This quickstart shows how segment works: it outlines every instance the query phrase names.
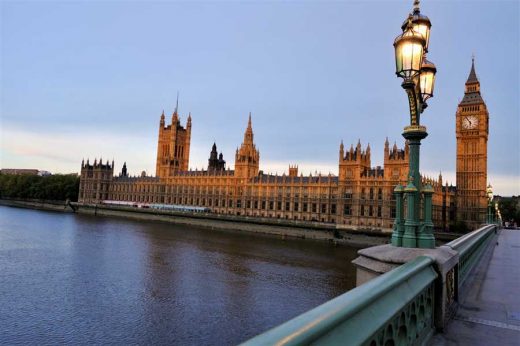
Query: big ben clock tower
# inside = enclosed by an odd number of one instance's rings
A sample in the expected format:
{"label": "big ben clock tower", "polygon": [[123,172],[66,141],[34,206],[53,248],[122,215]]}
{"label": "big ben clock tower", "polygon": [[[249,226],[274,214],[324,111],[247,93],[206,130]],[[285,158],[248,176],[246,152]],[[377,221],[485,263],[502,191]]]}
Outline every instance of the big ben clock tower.
{"label": "big ben clock tower", "polygon": [[486,221],[485,220],[487,202],[486,197],[487,175],[487,144],[489,129],[489,114],[485,103],[480,94],[480,84],[475,72],[474,59],[472,59],[471,71],[465,85],[464,97],[457,107],[456,118],[457,155],[456,168],[457,204],[457,219],[464,222],[473,230]]}

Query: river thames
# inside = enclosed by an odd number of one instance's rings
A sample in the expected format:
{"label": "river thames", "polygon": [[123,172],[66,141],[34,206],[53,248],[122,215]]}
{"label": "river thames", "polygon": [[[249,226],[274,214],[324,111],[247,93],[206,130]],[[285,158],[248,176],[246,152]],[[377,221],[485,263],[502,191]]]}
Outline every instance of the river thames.
{"label": "river thames", "polygon": [[355,270],[350,261],[356,257],[356,249],[343,246],[335,247],[327,243],[292,239],[284,240],[256,235],[206,230],[167,224],[0,207],[0,344],[168,344],[191,345],[234,345],[256,335],[351,289],[355,284]]}

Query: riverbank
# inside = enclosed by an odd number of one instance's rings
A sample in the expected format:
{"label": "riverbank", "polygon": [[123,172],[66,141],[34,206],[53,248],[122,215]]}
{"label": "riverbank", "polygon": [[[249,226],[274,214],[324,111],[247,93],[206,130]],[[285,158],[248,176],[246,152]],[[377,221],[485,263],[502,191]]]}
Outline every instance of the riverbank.
{"label": "riverbank", "polygon": [[[129,207],[102,205],[88,205],[77,203],[72,203],[68,206],[65,202],[47,201],[36,201],[6,200],[0,199],[0,205],[64,212],[74,212],[72,208],[75,208],[77,213],[95,216],[108,217],[119,217],[143,221],[156,221],[204,228],[210,230],[216,230],[238,232],[245,232],[269,235],[280,238],[296,238],[330,242],[338,245],[342,244],[360,247],[365,247],[384,244],[389,242],[390,236],[389,230],[358,229],[346,228],[342,225],[307,222],[292,220],[264,218],[218,214],[181,212]],[[443,242],[452,237],[445,234],[439,239]]]}
{"label": "riverbank", "polygon": [[5,199],[0,199],[0,205],[12,207],[27,208],[31,209],[52,211],[63,212],[68,212],[73,213],[74,211],[71,207],[67,205],[65,201],[40,200],[27,200]]}
{"label": "riverbank", "polygon": [[282,238],[298,238],[332,242],[336,244],[346,244],[359,247],[364,247],[388,243],[390,235],[380,231],[366,230],[361,231],[342,229],[337,228],[335,224],[325,224],[314,222],[303,222],[281,219],[258,218],[220,214],[196,213],[169,211],[128,207],[101,205],[92,205],[74,204],[78,213],[109,217],[123,217],[137,220],[158,221],[203,228],[213,230],[244,232],[264,234]]}

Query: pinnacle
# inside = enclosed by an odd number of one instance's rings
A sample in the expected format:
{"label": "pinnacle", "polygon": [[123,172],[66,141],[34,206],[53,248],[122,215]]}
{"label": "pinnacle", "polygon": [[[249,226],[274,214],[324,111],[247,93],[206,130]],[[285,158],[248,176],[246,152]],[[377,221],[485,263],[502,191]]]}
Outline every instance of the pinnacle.
{"label": "pinnacle", "polygon": [[474,58],[473,56],[472,58],[472,64],[469,76],[468,77],[466,84],[471,83],[479,82],[475,71]]}

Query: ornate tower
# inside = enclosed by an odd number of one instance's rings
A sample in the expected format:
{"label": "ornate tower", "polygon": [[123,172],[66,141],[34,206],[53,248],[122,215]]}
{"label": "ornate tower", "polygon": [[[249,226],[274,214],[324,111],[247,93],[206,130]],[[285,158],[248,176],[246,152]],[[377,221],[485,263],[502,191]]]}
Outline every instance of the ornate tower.
{"label": "ornate tower", "polygon": [[209,159],[208,160],[208,171],[218,171],[225,170],[225,165],[226,161],[223,159],[223,155],[222,153],[218,154],[217,149],[216,143],[214,143],[211,150]]}
{"label": "ornate tower", "polygon": [[289,176],[292,177],[297,177],[298,175],[298,165],[289,165]]}
{"label": "ornate tower", "polygon": [[356,148],[351,145],[350,150],[345,153],[344,148],[343,141],[340,145],[339,160],[339,181],[352,180],[358,180],[362,173],[363,172],[371,168],[371,162],[370,145],[367,145],[366,150],[362,150],[360,141],[359,139]]}
{"label": "ornate tower", "polygon": [[[406,183],[408,179],[409,165],[409,145],[406,140],[404,149],[398,149],[397,145],[395,141],[391,149],[387,138],[385,142],[384,155],[384,170],[385,178],[390,181],[395,185],[401,183]],[[395,187],[393,185],[392,189]]]}
{"label": "ornate tower", "polygon": [[486,209],[487,163],[487,145],[489,129],[489,114],[485,103],[480,94],[480,83],[475,72],[474,59],[472,59],[471,71],[465,85],[465,91],[463,99],[458,106],[456,114],[456,128],[457,150],[456,173],[457,197],[457,212],[458,220],[465,221],[470,228],[475,228],[485,221]]}
{"label": "ornate tower", "polygon": [[128,175],[127,169],[126,162],[124,162],[120,176],[121,177],[127,177]]}
{"label": "ornate tower", "polygon": [[90,164],[88,158],[86,163],[82,160],[80,175],[79,202],[84,203],[98,203],[104,200],[108,199],[110,185],[113,179],[114,161],[110,164],[107,159],[106,164],[103,164],[101,157],[98,162],[95,158],[93,165]]}
{"label": "ornate tower", "polygon": [[187,120],[186,129],[181,125],[176,106],[172,119],[171,125],[165,126],[165,117],[163,111],[160,120],[157,152],[156,171],[156,176],[161,177],[167,177],[173,175],[179,171],[187,171],[189,166],[189,156],[191,137],[191,112]]}
{"label": "ornate tower", "polygon": [[259,151],[257,150],[253,140],[254,135],[253,134],[251,119],[251,112],[249,115],[248,126],[245,132],[244,136],[244,140],[240,148],[241,149],[237,149],[235,159],[235,176],[241,178],[249,178],[258,175],[259,169]]}

